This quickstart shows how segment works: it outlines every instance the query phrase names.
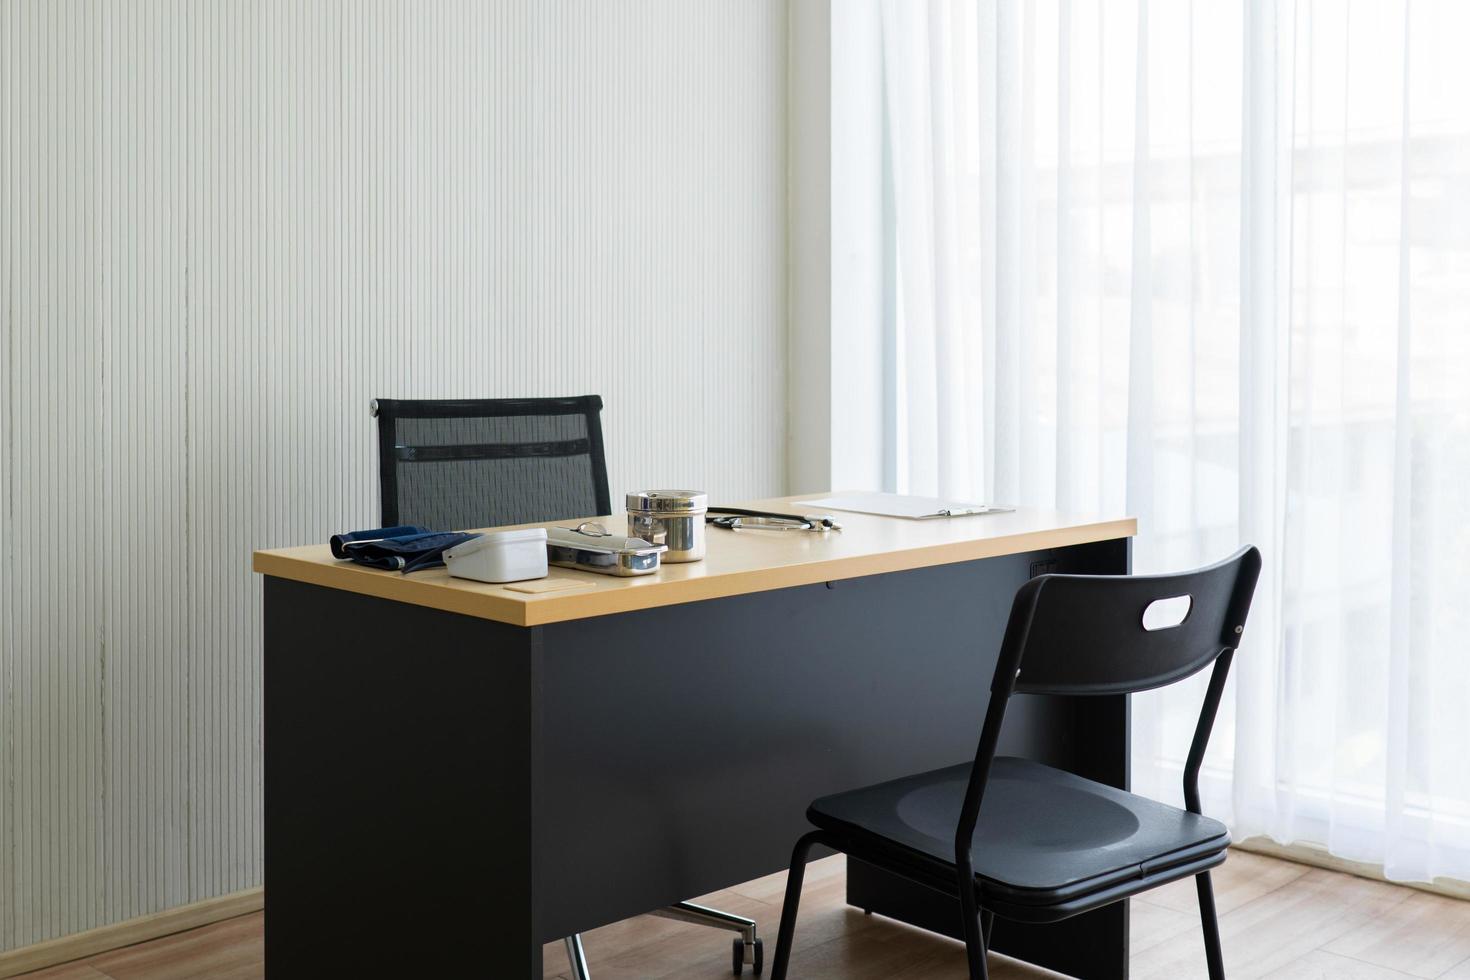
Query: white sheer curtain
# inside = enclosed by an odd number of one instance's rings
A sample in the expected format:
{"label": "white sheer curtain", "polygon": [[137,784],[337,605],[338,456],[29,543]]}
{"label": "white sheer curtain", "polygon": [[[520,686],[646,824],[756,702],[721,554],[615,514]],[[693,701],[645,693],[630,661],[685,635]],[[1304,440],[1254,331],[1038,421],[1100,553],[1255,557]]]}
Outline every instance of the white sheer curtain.
{"label": "white sheer curtain", "polygon": [[[1234,681],[1207,760],[1206,802],[1237,834],[1320,842],[1342,857],[1380,863],[1392,878],[1470,877],[1470,56],[1470,5],[1457,0],[1272,2],[1066,0],[1011,2],[881,0],[891,292],[888,488],[1080,510],[1129,511],[1140,519],[1136,569],[1190,567],[1255,542],[1267,559]],[[1203,680],[1192,687],[1135,699],[1135,788],[1174,799]]]}

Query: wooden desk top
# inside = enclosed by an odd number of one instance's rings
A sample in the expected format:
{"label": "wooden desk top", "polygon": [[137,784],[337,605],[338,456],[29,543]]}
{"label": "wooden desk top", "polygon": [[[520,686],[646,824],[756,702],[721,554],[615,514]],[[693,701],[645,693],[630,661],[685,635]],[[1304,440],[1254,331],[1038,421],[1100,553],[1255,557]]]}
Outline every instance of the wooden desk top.
{"label": "wooden desk top", "polygon": [[[1133,536],[1137,526],[1133,518],[1102,519],[1025,508],[1015,512],[920,520],[832,511],[845,528],[841,532],[731,531],[708,526],[706,559],[695,563],[665,564],[653,575],[623,578],[552,566],[549,578],[576,581],[576,588],[540,594],[515,593],[506,587],[454,578],[442,567],[409,574],[375,570],[332,558],[327,544],[256,551],[252,566],[257,573],[523,626],[533,626],[628,611]],[[802,513],[801,497],[785,497],[737,505],[789,513]],[[614,533],[624,533],[624,518],[601,518]],[[555,522],[570,527],[578,521]]]}

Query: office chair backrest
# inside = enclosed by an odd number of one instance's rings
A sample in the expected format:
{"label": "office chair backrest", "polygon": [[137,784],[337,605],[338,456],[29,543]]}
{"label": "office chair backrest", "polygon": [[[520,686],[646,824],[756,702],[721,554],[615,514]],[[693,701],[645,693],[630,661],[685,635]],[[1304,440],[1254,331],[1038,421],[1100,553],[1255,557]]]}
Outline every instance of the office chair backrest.
{"label": "office chair backrest", "polygon": [[1260,566],[1260,552],[1249,546],[1222,562],[1190,572],[1145,576],[1044,575],[1027,582],[1016,595],[1011,619],[1025,631],[1014,639],[1008,630],[1003,657],[1016,661],[1002,669],[1010,671],[1016,693],[1087,695],[1131,693],[1163,686],[1193,674],[1239,644]]}
{"label": "office chair backrest", "polygon": [[456,530],[607,515],[611,510],[600,421],[601,397],[593,395],[573,398],[450,400],[373,400],[373,412],[378,416],[382,525],[415,524],[435,529]]}

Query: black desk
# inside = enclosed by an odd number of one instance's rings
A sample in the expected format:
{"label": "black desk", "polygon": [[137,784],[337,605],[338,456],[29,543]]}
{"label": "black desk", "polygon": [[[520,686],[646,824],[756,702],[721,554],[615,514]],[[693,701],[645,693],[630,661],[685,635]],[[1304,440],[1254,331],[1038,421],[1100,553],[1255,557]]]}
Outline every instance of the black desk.
{"label": "black desk", "polygon": [[[541,978],[541,944],[784,869],[812,797],[965,760],[973,754],[1003,625],[1015,588],[1037,571],[1125,573],[1133,522],[1076,522],[1026,513],[919,523],[853,515],[841,541],[785,534],[778,553],[770,532],[712,532],[706,564],[665,567],[663,581],[599,579],[574,592],[527,598],[432,572],[406,577],[337,565],[312,548],[257,553],[256,569],[265,573],[265,767],[266,966],[269,977],[378,973]],[[1020,698],[1013,702],[1001,751],[1036,758],[1121,787],[1128,779],[1127,699]],[[1127,974],[1127,905],[1119,905],[1052,927],[1024,927],[996,920],[996,950],[1091,979]],[[847,897],[856,906],[958,936],[958,905],[850,861]],[[918,538],[922,547],[896,548],[893,541]]]}

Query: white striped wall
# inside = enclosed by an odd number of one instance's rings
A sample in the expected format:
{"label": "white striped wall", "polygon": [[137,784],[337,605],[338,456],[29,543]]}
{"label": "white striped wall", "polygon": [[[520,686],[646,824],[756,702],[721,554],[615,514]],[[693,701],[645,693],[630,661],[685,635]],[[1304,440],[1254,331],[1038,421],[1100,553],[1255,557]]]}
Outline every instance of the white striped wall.
{"label": "white striped wall", "polygon": [[330,530],[374,524],[377,506],[371,398],[602,393],[613,491],[664,485],[703,487],[724,500],[782,491],[784,474],[786,14],[782,0],[427,2],[0,0],[0,769],[0,951],[260,883],[260,586],[248,570],[252,548],[323,540]]}

